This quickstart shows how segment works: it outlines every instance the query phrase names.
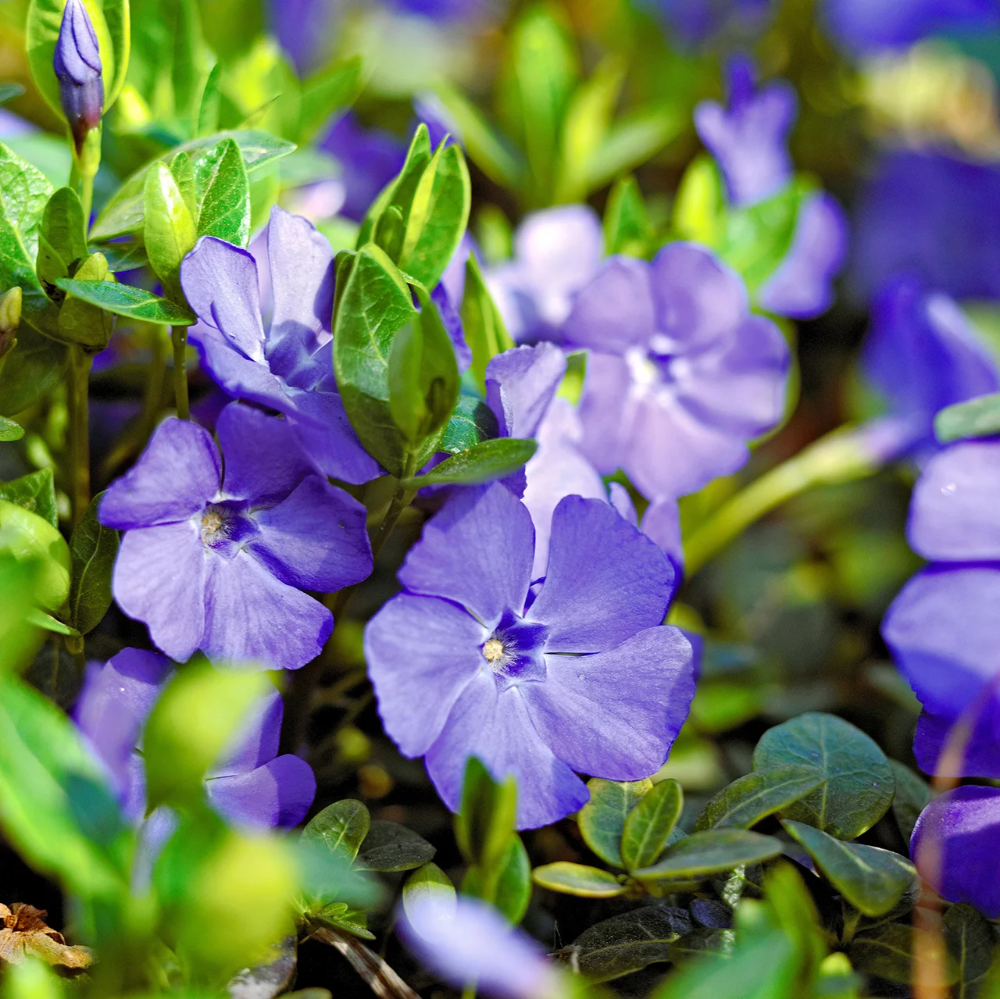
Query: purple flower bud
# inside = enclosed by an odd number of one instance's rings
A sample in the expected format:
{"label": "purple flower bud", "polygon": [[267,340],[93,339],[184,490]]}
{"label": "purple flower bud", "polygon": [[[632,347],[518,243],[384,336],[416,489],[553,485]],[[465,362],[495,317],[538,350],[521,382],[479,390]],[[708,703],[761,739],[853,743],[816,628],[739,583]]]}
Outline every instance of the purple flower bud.
{"label": "purple flower bud", "polygon": [[94,28],[81,0],[68,0],[64,12],[53,60],[53,68],[60,85],[61,104],[74,139],[77,151],[81,150],[86,134],[99,125],[103,111],[104,93],[101,58]]}

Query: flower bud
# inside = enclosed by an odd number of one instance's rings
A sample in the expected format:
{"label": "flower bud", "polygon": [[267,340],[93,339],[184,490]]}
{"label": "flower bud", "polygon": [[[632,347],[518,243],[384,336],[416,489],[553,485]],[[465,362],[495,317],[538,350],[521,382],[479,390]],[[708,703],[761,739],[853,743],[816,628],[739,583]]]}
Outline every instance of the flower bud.
{"label": "flower bud", "polygon": [[67,0],[53,59],[53,68],[60,85],[61,104],[79,154],[87,133],[99,124],[103,113],[104,91],[101,59],[96,34],[82,0]]}
{"label": "flower bud", "polygon": [[13,348],[20,321],[22,302],[22,291],[20,287],[15,286],[0,296],[0,360]]}

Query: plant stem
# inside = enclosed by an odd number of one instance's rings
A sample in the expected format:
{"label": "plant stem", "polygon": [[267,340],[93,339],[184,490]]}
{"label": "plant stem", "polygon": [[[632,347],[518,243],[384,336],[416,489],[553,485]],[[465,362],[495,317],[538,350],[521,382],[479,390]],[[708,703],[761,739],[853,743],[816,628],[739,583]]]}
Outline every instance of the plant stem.
{"label": "plant stem", "polygon": [[190,414],[186,362],[187,328],[183,326],[171,327],[171,336],[173,344],[175,400],[178,417],[185,420],[190,419]]}
{"label": "plant stem", "polygon": [[72,522],[74,528],[79,525],[90,501],[89,412],[88,407],[89,381],[92,359],[81,347],[75,345],[70,348],[69,395],[71,410],[72,446]]}
{"label": "plant stem", "polygon": [[840,428],[814,442],[796,455],[767,472],[725,503],[687,538],[684,545],[686,577],[691,577],[757,520],[794,497],[816,486],[846,482],[874,474],[883,463],[863,447],[860,435]]}

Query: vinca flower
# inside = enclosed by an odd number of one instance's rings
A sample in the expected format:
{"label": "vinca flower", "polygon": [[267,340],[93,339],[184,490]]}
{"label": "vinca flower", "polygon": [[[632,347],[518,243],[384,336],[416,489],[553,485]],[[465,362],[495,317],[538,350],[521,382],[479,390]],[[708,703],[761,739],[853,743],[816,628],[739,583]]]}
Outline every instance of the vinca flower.
{"label": "vinca flower", "polygon": [[[168,660],[156,653],[129,648],[117,654],[104,665],[90,664],[75,712],[77,724],[107,769],[127,817],[139,823],[146,814],[146,785],[144,761],[140,750],[144,725],[174,667]],[[210,804],[229,821],[252,828],[293,827],[301,821],[312,803],[317,785],[309,764],[293,754],[277,755],[284,703],[276,689],[262,699],[251,712],[234,748],[205,775],[205,788]]]}
{"label": "vinca flower", "polygon": [[674,586],[674,572],[665,555],[606,502],[569,496],[553,512],[546,579],[533,587],[534,533],[528,509],[501,483],[455,492],[425,527],[421,540],[411,549],[398,576],[404,590],[378,611],[365,630],[365,652],[384,727],[406,757],[424,756],[431,779],[448,807],[457,808],[465,764],[470,755],[480,757],[498,780],[513,773],[519,789],[517,825],[521,828],[539,827],[576,811],[588,798],[587,788],[574,771],[616,780],[634,780],[653,774],[662,764],[687,714],[694,687],[691,646],[678,629],[662,625]]}
{"label": "vinca flower", "polygon": [[646,5],[659,11],[667,25],[682,43],[689,45],[701,45],[722,33],[755,34],[765,27],[773,12],[773,0],[646,0]]}
{"label": "vinca flower", "polygon": [[87,133],[99,125],[103,114],[104,95],[103,70],[97,37],[90,19],[82,0],[67,0],[63,13],[53,59],[53,69],[59,83],[61,105],[78,153],[82,148]]}
{"label": "vinca flower", "polygon": [[317,656],[333,627],[331,611],[302,591],[332,592],[362,580],[372,571],[372,557],[362,505],[329,483],[301,449],[287,421],[234,402],[223,411],[216,426],[221,452],[206,429],[172,417],[158,427],[136,465],[105,492],[99,515],[102,523],[125,531],[113,575],[112,590],[123,612],[147,624],[153,642],[175,661],[185,661],[198,649],[221,660],[254,660],[266,668],[299,668]]}
{"label": "vinca flower", "polygon": [[749,311],[746,289],[739,277],[702,247],[675,242],[662,249],[652,262],[614,256],[579,294],[565,328],[566,344],[590,349],[580,409],[584,432],[583,451],[602,475],[622,468],[641,492],[652,498],[674,498],[698,490],[716,476],[731,474],[748,460],[748,442],[771,428],[781,419],[790,351],[775,324]]}
{"label": "vinca flower", "polygon": [[209,374],[229,395],[285,413],[294,432],[326,474],[350,483],[366,482],[381,473],[378,465],[357,440],[337,391],[332,358],[333,252],[329,242],[307,221],[276,208],[272,210],[268,231],[268,255],[274,312],[267,333],[262,324],[257,266],[250,253],[214,237],[203,237],[181,264],[181,282],[187,301],[202,321],[189,333]]}

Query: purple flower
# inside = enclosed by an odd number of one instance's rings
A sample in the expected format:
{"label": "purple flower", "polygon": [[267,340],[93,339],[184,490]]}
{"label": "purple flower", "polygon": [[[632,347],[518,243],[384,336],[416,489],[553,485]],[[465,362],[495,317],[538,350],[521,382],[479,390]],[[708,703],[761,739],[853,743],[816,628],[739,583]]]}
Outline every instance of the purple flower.
{"label": "purple flower", "polygon": [[110,486],[100,506],[101,523],[125,530],[113,576],[113,595],[124,612],[148,625],[153,642],[174,660],[185,661],[198,649],[223,660],[255,660],[266,668],[298,668],[317,656],[333,627],[331,611],[302,591],[331,592],[364,579],[373,568],[363,506],[322,477],[299,445],[288,422],[234,402],[223,411],[216,427],[222,454],[207,431],[190,422],[169,418],[158,427],[135,467]]}
{"label": "purple flower", "polygon": [[[933,563],[908,582],[889,609],[881,629],[897,664],[924,706],[913,749],[923,771],[954,776],[1000,777],[1000,658],[1000,504],[1000,438],[959,442],[932,456],[914,490],[909,523],[909,538],[912,549]],[[942,760],[943,750],[959,718],[972,728],[959,762]]]}
{"label": "purple flower", "polygon": [[561,327],[571,312],[573,295],[589,281],[599,269],[604,253],[604,237],[601,223],[593,209],[583,205],[567,205],[528,214],[515,233],[513,260],[490,270],[487,276],[488,285],[512,338],[518,343],[532,343],[543,340],[559,341]]}
{"label": "purple flower", "polygon": [[663,553],[605,502],[573,496],[563,499],[553,513],[546,578],[533,587],[534,532],[528,509],[501,483],[456,492],[427,524],[398,574],[404,589],[378,612],[365,630],[365,652],[385,729],[406,757],[424,756],[431,779],[449,808],[457,808],[465,763],[471,755],[483,760],[497,779],[512,773],[519,783],[518,827],[542,826],[576,811],[589,796],[576,771],[616,780],[636,780],[657,771],[687,714],[694,687],[690,645],[677,629],[661,625],[673,590],[674,571]]}
{"label": "purple flower", "polygon": [[399,914],[397,929],[402,940],[421,962],[456,988],[463,988],[472,980],[483,993],[505,999],[556,999],[570,992],[561,974],[548,959],[538,943],[512,926],[496,909],[474,898],[430,894],[408,899]]}
{"label": "purple flower", "polygon": [[789,352],[783,336],[771,321],[750,313],[745,287],[739,277],[703,248],[687,243],[673,243],[663,248],[652,262],[614,256],[579,294],[565,329],[566,343],[591,349],[581,402],[585,453],[602,475],[622,468],[645,496],[674,498],[697,490],[719,475],[732,474],[748,459],[747,443],[773,427],[782,417]]}
{"label": "purple flower", "polygon": [[344,4],[341,0],[269,0],[268,7],[272,31],[276,35],[283,50],[290,56],[298,74],[303,77],[316,68],[329,49],[337,24],[343,12]]}
{"label": "purple flower", "polygon": [[425,17],[436,21],[449,22],[466,20],[497,12],[498,8],[505,5],[498,0],[394,0],[394,6],[401,11]]}
{"label": "purple flower", "polygon": [[99,125],[103,113],[104,93],[102,64],[97,38],[91,21],[82,0],[67,0],[63,13],[53,59],[53,69],[59,84],[62,109],[74,139],[77,152],[81,151],[86,134]]}
{"label": "purple flower", "polygon": [[855,226],[855,242],[851,270],[852,286],[867,298],[888,279],[899,274],[914,274],[930,286],[958,299],[977,298],[1000,299],[1000,167],[969,162],[938,153],[894,151],[882,156],[861,198]]}
{"label": "purple flower", "polygon": [[[102,666],[90,663],[75,713],[76,722],[107,769],[128,818],[140,822],[146,814],[145,767],[140,749],[144,725],[174,666],[157,653],[128,648],[119,653]],[[205,777],[206,792],[213,807],[231,822],[253,828],[297,825],[305,816],[315,796],[316,782],[309,764],[293,754],[277,756],[283,705],[277,689],[257,703],[233,748]]]}
{"label": "purple flower", "polygon": [[744,35],[758,32],[765,26],[772,13],[773,5],[772,0],[646,0],[646,4],[658,10],[672,32],[686,45],[700,45],[726,30]]}
{"label": "purple flower", "polygon": [[285,413],[295,434],[327,475],[352,483],[366,482],[381,473],[378,465],[362,447],[351,427],[336,387],[331,348],[331,324],[334,283],[333,254],[329,242],[307,221],[274,207],[268,229],[268,254],[274,314],[266,334],[262,324],[257,266],[252,254],[214,237],[203,237],[181,264],[181,281],[185,296],[201,321],[191,332],[205,368],[230,395]]}
{"label": "purple flower", "polygon": [[883,394],[888,403],[888,414],[881,422],[893,428],[892,444],[885,458],[921,453],[936,448],[933,431],[934,415],[947,406],[1000,390],[1000,377],[993,359],[956,304],[945,295],[928,291],[918,279],[903,277],[889,281],[873,303],[872,326],[863,347],[862,364],[867,379]]}
{"label": "purple flower", "polygon": [[997,864],[997,852],[1000,847],[1000,789],[990,787],[962,786],[941,795],[930,803],[919,817],[910,842],[910,851],[922,874],[945,899],[952,902],[968,902],[990,919],[1000,918],[1000,869]]}

